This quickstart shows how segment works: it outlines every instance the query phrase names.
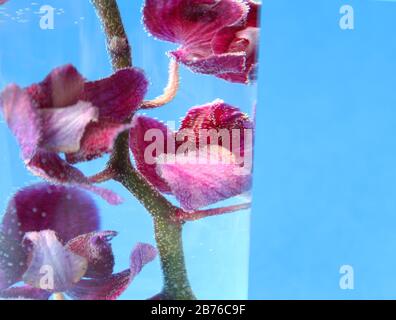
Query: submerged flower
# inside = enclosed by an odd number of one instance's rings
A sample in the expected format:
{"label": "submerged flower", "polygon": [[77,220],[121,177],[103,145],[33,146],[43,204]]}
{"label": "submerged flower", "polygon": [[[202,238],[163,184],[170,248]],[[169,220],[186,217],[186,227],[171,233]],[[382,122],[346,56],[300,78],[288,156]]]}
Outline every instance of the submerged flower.
{"label": "submerged flower", "polygon": [[185,117],[180,128],[177,132],[173,132],[164,124],[154,119],[143,116],[135,116],[130,135],[130,145],[138,168],[148,181],[160,191],[166,193],[173,194],[185,210],[192,211],[241,194],[249,190],[251,185],[251,151],[253,125],[247,116],[238,109],[226,104],[222,100],[217,100],[212,103],[202,106],[192,108]]}
{"label": "submerged flower", "polygon": [[[138,244],[131,254],[131,267],[123,272],[113,274],[114,260],[110,241],[117,233],[110,231],[97,231],[99,227],[99,219],[97,209],[91,198],[85,193],[76,188],[43,184],[39,184],[27,188],[17,193],[10,202],[0,228],[0,297],[9,298],[48,299],[53,293],[64,292],[72,298],[78,299],[107,300],[116,299],[128,286],[133,279],[141,270],[144,265],[154,259],[156,252],[154,248],[147,244]],[[22,281],[26,284],[20,287],[12,287],[15,283]]]}
{"label": "submerged flower", "polygon": [[259,30],[258,25],[258,12],[260,5],[250,0],[146,0],[144,8],[144,22],[149,32],[159,39],[180,44],[181,46],[178,50],[170,52],[172,56],[195,72],[214,75],[232,82],[247,83],[254,77]]}
{"label": "submerged flower", "polygon": [[[69,164],[93,159],[111,151],[115,140],[119,133],[129,128],[126,122],[128,118],[139,106],[146,92],[147,82],[142,72],[132,68],[121,70],[108,78],[93,82],[87,82],[72,65],[66,65],[52,71],[42,82],[23,89],[14,84],[8,86],[1,95],[0,106],[7,123],[16,137],[22,149],[22,156],[28,168],[34,173],[52,182],[61,183],[79,184],[98,193],[111,203],[116,203],[120,201],[118,197],[109,191],[92,186],[82,172]],[[61,153],[65,154],[67,161],[60,157]]]}

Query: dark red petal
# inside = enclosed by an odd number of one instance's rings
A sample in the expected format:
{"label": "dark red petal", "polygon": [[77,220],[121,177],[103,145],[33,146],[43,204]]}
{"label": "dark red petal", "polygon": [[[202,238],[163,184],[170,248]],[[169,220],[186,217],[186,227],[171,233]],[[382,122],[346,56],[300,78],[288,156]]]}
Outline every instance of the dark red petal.
{"label": "dark red petal", "polygon": [[99,157],[106,153],[112,153],[114,143],[119,134],[124,131],[129,129],[131,125],[124,124],[120,124],[101,122],[97,123],[92,123],[87,126],[86,130],[82,139],[80,148],[77,152],[71,153],[66,154],[66,158],[69,163],[76,163],[91,160]]}
{"label": "dark red petal", "polygon": [[42,183],[24,188],[16,194],[11,200],[5,213],[1,227],[4,233],[19,243],[26,232],[49,230],[54,230],[62,241],[67,241],[82,234],[88,233],[95,231],[99,228],[99,220],[98,211],[94,202],[88,194],[76,188]]}
{"label": "dark red petal", "polygon": [[128,287],[135,277],[142,269],[148,263],[155,259],[157,252],[155,248],[147,244],[140,243],[136,246],[131,255],[131,264],[130,269],[113,275],[109,277],[100,279],[83,279],[71,289],[67,291],[68,295],[77,300],[116,300]]}
{"label": "dark red petal", "polygon": [[2,92],[0,99],[0,104],[3,115],[8,125],[13,133],[16,137],[21,147],[23,160],[28,160],[33,156],[37,149],[41,136],[41,122],[32,101],[27,93],[16,85],[10,85]]}
{"label": "dark red petal", "polygon": [[181,44],[185,46],[191,46],[198,47],[202,44],[210,42],[211,38],[219,29],[236,23],[246,17],[248,9],[246,4],[240,1],[228,0],[146,0],[143,12],[144,14],[144,22],[149,32],[160,39]]}
{"label": "dark red petal", "polygon": [[21,242],[13,239],[12,234],[14,229],[2,226],[2,230],[0,232],[0,291],[7,288],[16,283],[20,281],[22,276],[26,269],[26,265],[27,257],[25,252],[22,247]]}
{"label": "dark red petal", "polygon": [[[170,189],[166,182],[159,176],[156,170],[156,164],[153,160],[162,153],[166,153],[168,149],[168,141],[175,141],[174,133],[164,124],[154,119],[143,116],[135,116],[133,120],[132,127],[130,131],[130,147],[133,153],[136,163],[138,169],[152,185],[162,192],[169,193]],[[149,141],[145,141],[145,135],[150,134],[149,130],[163,139],[154,140],[152,137]],[[145,153],[149,145],[153,145],[154,142],[157,149],[145,156]]]}
{"label": "dark red petal", "polygon": [[112,275],[114,264],[114,258],[110,242],[112,238],[116,236],[117,232],[107,231],[101,232],[94,232],[76,237],[67,243],[66,248],[67,248],[76,254],[85,258],[88,260],[88,269],[84,277],[93,278],[103,278]]}
{"label": "dark red petal", "polygon": [[137,110],[143,99],[147,90],[148,83],[143,72],[135,68],[127,68],[119,71],[107,78],[92,82],[87,82],[84,87],[84,91],[81,100],[88,101],[92,103],[95,107],[99,108],[99,121],[106,121],[120,123],[124,122],[133,112]]}
{"label": "dark red petal", "polygon": [[27,89],[30,95],[35,102],[38,108],[42,108],[46,109],[51,108],[61,108],[76,104],[83,91],[84,85],[84,78],[79,73],[73,65],[66,65],[54,69],[41,83],[33,85]]}
{"label": "dark red petal", "polygon": [[116,205],[121,203],[122,199],[112,191],[92,185],[87,177],[79,170],[69,164],[56,154],[47,152],[40,151],[27,163],[27,167],[36,175],[50,182],[77,186],[91,191],[97,194],[111,204]]}
{"label": "dark red petal", "polygon": [[[195,134],[198,147],[201,136],[206,133],[203,129],[209,130],[213,129],[220,133],[220,130],[227,130],[229,134],[230,142],[227,146],[221,139],[219,145],[220,145],[234,151],[235,156],[243,156],[245,151],[244,134],[244,129],[251,130],[254,128],[253,123],[246,114],[242,112],[237,108],[225,103],[221,100],[217,100],[213,102],[202,106],[198,106],[191,109],[189,111],[183,120],[181,125],[181,129],[191,129]],[[241,138],[238,147],[241,149],[237,150],[233,146],[233,140],[232,138],[233,130],[239,131],[240,136]],[[249,141],[250,145],[247,145],[247,147],[251,145],[252,141]],[[209,140],[203,142],[208,143],[211,141]]]}
{"label": "dark red petal", "polygon": [[247,17],[246,26],[249,27],[257,27],[259,26],[260,12],[261,8],[261,4],[251,0],[247,0],[249,8],[249,11]]}
{"label": "dark red petal", "polygon": [[25,285],[27,286],[15,287],[11,288],[1,291],[0,292],[0,298],[6,299],[17,300],[48,300],[52,294],[52,293],[48,292],[48,291],[35,288]]}
{"label": "dark red petal", "polygon": [[88,266],[88,260],[74,253],[70,250],[64,247],[57,237],[54,231],[47,230],[38,232],[30,232],[25,235],[25,240],[31,244],[30,258],[27,270],[23,276],[23,281],[33,287],[46,290],[54,293],[66,291],[79,281],[86,273]]}

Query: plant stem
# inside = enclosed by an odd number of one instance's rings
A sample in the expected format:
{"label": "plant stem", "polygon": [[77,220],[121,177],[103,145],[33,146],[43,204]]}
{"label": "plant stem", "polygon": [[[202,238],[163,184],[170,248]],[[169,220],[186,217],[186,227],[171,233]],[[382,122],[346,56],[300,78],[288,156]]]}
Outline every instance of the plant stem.
{"label": "plant stem", "polygon": [[123,24],[116,0],[91,0],[92,4],[95,6],[98,16],[102,23],[107,40],[107,48],[111,57],[114,70],[130,67],[132,66],[132,57],[131,50],[128,39]]}
{"label": "plant stem", "polygon": [[169,76],[168,83],[162,95],[152,100],[144,101],[140,109],[152,109],[161,107],[171,102],[176,96],[180,86],[179,65],[177,61],[171,58],[169,65]]}
{"label": "plant stem", "polygon": [[251,203],[249,202],[250,203],[246,203],[235,205],[234,205],[227,207],[216,208],[204,210],[200,210],[192,212],[186,212],[180,211],[182,212],[178,213],[178,218],[182,221],[194,221],[210,217],[217,216],[249,209],[251,208]]}
{"label": "plant stem", "polygon": [[[182,223],[179,223],[173,218],[176,214],[178,209],[174,206],[160,193],[137,171],[133,167],[130,160],[129,147],[129,132],[123,132],[116,140],[113,153],[107,167],[114,171],[114,179],[124,185],[145,207],[154,218],[155,236],[160,257],[164,278],[164,286],[162,294],[169,299],[186,300],[195,299],[188,280],[184,257],[182,239]],[[132,66],[131,50],[125,30],[120,15],[116,0],[91,0],[102,23],[107,39],[107,47],[112,60],[113,69],[116,70]]]}
{"label": "plant stem", "polygon": [[166,297],[177,300],[194,300],[195,298],[194,294],[191,289],[188,279],[185,264],[183,250],[179,250],[182,248],[182,224],[175,223],[166,218],[161,217],[157,217],[154,219],[155,229],[155,235],[161,260],[162,269],[165,275],[164,282],[164,293]]}

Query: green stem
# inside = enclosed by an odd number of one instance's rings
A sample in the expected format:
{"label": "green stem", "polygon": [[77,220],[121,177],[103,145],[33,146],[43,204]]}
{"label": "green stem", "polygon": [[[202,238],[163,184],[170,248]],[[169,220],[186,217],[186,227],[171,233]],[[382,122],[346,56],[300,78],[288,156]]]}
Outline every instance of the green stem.
{"label": "green stem", "polygon": [[[168,299],[183,300],[188,300],[195,299],[188,280],[183,250],[182,237],[182,223],[178,222],[175,218],[179,209],[174,206],[143,177],[133,167],[130,160],[129,147],[129,132],[125,132],[120,134],[115,143],[113,153],[107,167],[115,173],[114,179],[126,187],[145,207],[154,218],[155,236],[160,257],[164,278],[164,286],[162,294]],[[120,14],[116,0],[91,0],[102,23],[107,39],[107,46],[111,57],[114,70],[133,66],[132,65],[131,51],[126,33],[124,29]]]}
{"label": "green stem", "polygon": [[154,218],[155,230],[155,235],[158,246],[159,253],[161,258],[161,263],[164,274],[164,288],[163,293],[166,297],[177,300],[194,300],[195,297],[189,284],[182,247],[182,224],[178,224],[165,218],[159,217]]}
{"label": "green stem", "polygon": [[113,68],[116,70],[132,66],[132,57],[131,50],[126,32],[125,31],[119,9],[116,0],[91,0],[92,4],[95,6],[98,16],[102,23],[106,37],[107,43],[107,48],[111,57]]}

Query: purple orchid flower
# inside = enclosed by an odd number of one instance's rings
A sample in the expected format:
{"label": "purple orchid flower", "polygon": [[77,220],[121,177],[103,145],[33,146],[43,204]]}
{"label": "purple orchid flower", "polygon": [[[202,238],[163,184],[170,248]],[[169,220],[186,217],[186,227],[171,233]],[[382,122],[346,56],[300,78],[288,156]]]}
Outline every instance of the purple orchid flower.
{"label": "purple orchid flower", "polygon": [[[0,107],[7,123],[16,137],[22,149],[22,157],[28,167],[33,173],[42,177],[51,182],[78,185],[96,192],[112,204],[116,204],[121,201],[119,197],[110,191],[93,186],[80,170],[71,165],[77,162],[90,160],[111,152],[115,140],[119,133],[131,127],[127,123],[128,118],[140,105],[146,92],[148,83],[142,71],[132,68],[121,70],[108,78],[93,82],[87,82],[72,65],[66,65],[52,71],[42,82],[23,89],[14,84],[8,86],[1,95],[0,102]],[[67,161],[60,157],[60,153],[65,154]]]}
{"label": "purple orchid flower", "polygon": [[[173,194],[185,210],[192,211],[241,194],[249,190],[251,185],[251,171],[241,174],[241,163],[236,158],[244,159],[246,150],[251,153],[251,145],[244,141],[244,130],[253,130],[253,124],[246,114],[220,100],[206,105],[193,108],[186,115],[178,132],[173,132],[164,124],[154,119],[143,116],[136,116],[133,121],[134,125],[130,132],[130,146],[136,161],[138,169],[146,178],[152,184],[163,193]],[[220,131],[225,129],[228,135],[234,130],[241,134],[237,139],[238,144],[233,147],[232,142],[228,144],[221,140],[219,145],[210,147],[207,152],[188,152],[187,158],[182,146],[185,142],[184,136],[189,136],[196,151],[201,151],[200,136],[202,129]],[[160,147],[152,150],[153,155],[157,160],[153,162],[147,161],[147,152],[153,142],[144,138],[149,129],[154,129],[162,133],[163,141],[156,141]],[[167,161],[163,159],[170,154],[175,155],[174,161]]]}
{"label": "purple orchid flower", "polygon": [[[130,268],[119,273],[113,274],[114,258],[110,242],[117,232],[107,231],[98,231],[99,225],[99,218],[97,209],[91,198],[84,192],[74,187],[56,186],[44,183],[31,186],[18,192],[11,200],[3,219],[0,230],[0,297],[9,298],[47,299],[54,293],[65,292],[69,297],[80,300],[112,300],[118,298],[144,266],[156,257],[156,249],[148,244],[138,244],[132,252],[130,262]],[[25,282],[23,286],[12,286],[21,281]]]}
{"label": "purple orchid flower", "polygon": [[144,22],[149,32],[159,39],[175,43],[182,44],[179,49],[170,53],[177,61],[186,65],[194,72],[213,75],[231,82],[242,83],[248,83],[254,76],[259,29],[258,24],[258,12],[260,5],[250,0],[146,0],[144,8]]}

